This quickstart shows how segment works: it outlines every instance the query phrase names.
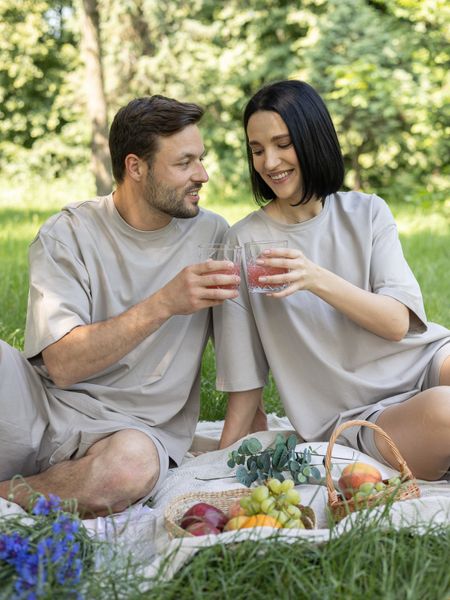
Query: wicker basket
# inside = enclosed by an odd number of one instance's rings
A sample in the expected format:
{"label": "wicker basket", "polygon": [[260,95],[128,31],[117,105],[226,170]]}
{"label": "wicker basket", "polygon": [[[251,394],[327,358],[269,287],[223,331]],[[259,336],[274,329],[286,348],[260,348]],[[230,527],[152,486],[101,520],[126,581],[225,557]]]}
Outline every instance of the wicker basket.
{"label": "wicker basket", "polygon": [[[384,504],[389,500],[396,500],[394,501],[416,498],[420,497],[420,491],[414,478],[409,468],[391,438],[378,426],[371,422],[360,420],[352,420],[342,424],[335,429],[330,439],[325,457],[326,483],[328,494],[328,505],[335,520],[338,521],[349,514],[363,508],[368,508]],[[363,503],[357,502],[352,498],[348,500],[344,499],[336,490],[331,475],[331,468],[332,451],[334,444],[339,436],[344,430],[354,426],[366,426],[374,430],[383,437],[392,451],[397,461],[400,473],[400,478],[402,482],[400,485],[387,485],[384,490],[367,498]],[[384,483],[388,483],[385,479]]]}
{"label": "wicker basket", "polygon": [[[187,493],[174,499],[166,508],[164,516],[165,527],[171,538],[182,537],[194,537],[194,535],[180,527],[179,523],[186,510],[198,502],[207,502],[220,509],[226,514],[233,503],[245,496],[250,495],[252,490],[248,489],[235,489],[217,492],[211,492],[203,491]],[[306,529],[313,529],[316,523],[315,512],[308,506],[299,505],[302,511],[302,520]]]}

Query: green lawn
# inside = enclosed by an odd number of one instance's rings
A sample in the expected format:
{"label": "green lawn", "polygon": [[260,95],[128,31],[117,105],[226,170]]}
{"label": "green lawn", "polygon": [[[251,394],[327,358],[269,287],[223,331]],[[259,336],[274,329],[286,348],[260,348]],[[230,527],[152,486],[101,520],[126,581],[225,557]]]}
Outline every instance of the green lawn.
{"label": "green lawn", "polygon": [[[90,593],[86,597],[158,598],[162,599],[205,598],[211,599],[234,598],[270,599],[274,598],[318,600],[335,599],[449,600],[450,594],[450,571],[447,566],[450,553],[450,527],[433,529],[423,536],[409,530],[382,532],[362,524],[346,535],[318,548],[302,540],[291,545],[274,541],[267,543],[244,543],[231,547],[216,547],[201,552],[168,584],[161,583],[148,594],[140,595],[133,568],[122,574],[104,573],[101,586],[94,576],[89,584]],[[27,296],[27,247],[42,222],[66,203],[89,197],[90,181],[74,174],[71,181],[53,183],[45,187],[35,182],[14,186],[0,185],[0,320],[0,337],[18,348],[22,348]],[[429,319],[450,327],[450,304],[448,291],[450,256],[450,204],[391,205],[398,222],[405,254],[422,288]],[[225,397],[214,389],[214,351],[209,345],[203,363],[201,419],[213,420],[222,418],[225,410]],[[205,206],[223,214],[232,224],[255,207],[247,197],[241,204],[212,201],[205,202]],[[283,414],[275,387],[272,380],[265,393],[266,409]]]}

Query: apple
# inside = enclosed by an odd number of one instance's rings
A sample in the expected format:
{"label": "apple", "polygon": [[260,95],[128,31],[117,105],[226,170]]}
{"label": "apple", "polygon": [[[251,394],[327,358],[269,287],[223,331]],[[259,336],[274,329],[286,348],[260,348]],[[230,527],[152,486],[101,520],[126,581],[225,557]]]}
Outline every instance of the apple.
{"label": "apple", "polygon": [[199,536],[211,534],[217,534],[221,533],[221,529],[216,528],[210,523],[206,521],[196,521],[185,527],[185,530],[195,536]]}
{"label": "apple", "polygon": [[181,518],[180,525],[183,529],[187,529],[191,525],[195,523],[206,523],[219,530],[223,529],[228,519],[224,512],[214,506],[203,502],[195,504],[186,511]]}
{"label": "apple", "polygon": [[370,483],[375,484],[382,481],[382,475],[376,467],[360,462],[355,462],[345,467],[342,472],[338,482],[338,488],[344,495],[346,499],[350,499],[354,493],[358,492],[359,489],[362,484]]}

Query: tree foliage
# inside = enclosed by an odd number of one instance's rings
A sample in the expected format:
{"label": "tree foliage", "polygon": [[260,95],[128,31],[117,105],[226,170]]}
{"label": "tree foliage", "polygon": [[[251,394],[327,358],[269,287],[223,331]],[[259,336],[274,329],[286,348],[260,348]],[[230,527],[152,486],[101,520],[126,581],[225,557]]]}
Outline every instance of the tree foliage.
{"label": "tree foliage", "polygon": [[[111,118],[119,106],[135,96],[159,93],[200,103],[208,110],[202,124],[209,152],[210,192],[236,198],[248,189],[241,115],[246,99],[263,83],[285,78],[300,78],[310,82],[324,97],[336,124],[347,164],[346,186],[378,191],[389,198],[407,200],[422,194],[445,197],[444,183],[449,161],[448,125],[449,87],[448,83],[450,10],[445,0],[304,0],[294,3],[287,0],[248,0],[244,5],[237,0],[171,0],[165,3],[155,0],[98,0],[106,94]],[[79,56],[79,34],[76,23],[80,6],[74,1],[24,0],[18,9],[11,0],[0,0],[0,14],[3,18],[0,45],[0,95],[2,102],[0,169],[25,147],[34,157],[41,146],[59,140],[55,151],[44,159],[60,165],[88,160],[89,127],[85,116],[86,100],[76,91],[85,74]],[[53,174],[62,171],[53,166]]]}

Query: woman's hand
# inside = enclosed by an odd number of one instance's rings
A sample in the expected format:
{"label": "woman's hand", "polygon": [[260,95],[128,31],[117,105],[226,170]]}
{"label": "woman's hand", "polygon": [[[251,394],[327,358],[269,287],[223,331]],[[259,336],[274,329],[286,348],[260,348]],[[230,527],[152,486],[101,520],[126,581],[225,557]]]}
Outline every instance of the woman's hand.
{"label": "woman's hand", "polygon": [[313,291],[315,284],[320,277],[321,273],[321,268],[307,258],[300,250],[291,248],[282,248],[278,249],[274,248],[269,250],[264,251],[263,256],[256,261],[258,265],[286,269],[285,273],[269,276],[260,277],[259,282],[275,285],[287,284],[286,288],[278,292],[270,292],[265,295],[280,298],[288,296],[299,290],[308,290]]}
{"label": "woman's hand", "polygon": [[299,249],[268,249],[257,262],[260,265],[284,268],[289,272],[272,276],[260,277],[261,282],[275,284],[288,284],[282,291],[265,294],[275,298],[284,298],[300,290],[308,290],[323,300],[357,324],[367,330],[379,336],[392,341],[401,341],[408,331],[410,324],[410,313],[408,308],[402,303],[393,297],[364,290],[350,283],[341,277],[309,260]]}

